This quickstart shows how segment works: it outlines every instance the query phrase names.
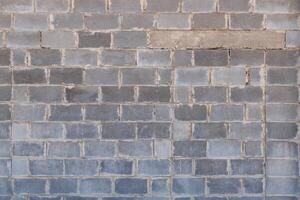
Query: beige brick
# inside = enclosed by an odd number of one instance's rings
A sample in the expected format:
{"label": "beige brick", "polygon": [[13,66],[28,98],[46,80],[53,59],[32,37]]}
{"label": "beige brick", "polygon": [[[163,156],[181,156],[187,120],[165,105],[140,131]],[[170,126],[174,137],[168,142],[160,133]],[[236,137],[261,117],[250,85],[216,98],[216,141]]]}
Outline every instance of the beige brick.
{"label": "beige brick", "polygon": [[150,47],[157,48],[256,48],[260,49],[269,48],[284,48],[284,40],[285,35],[283,32],[261,31],[254,31],[250,32],[244,31],[196,31],[192,32],[184,31],[151,31],[150,34]]}

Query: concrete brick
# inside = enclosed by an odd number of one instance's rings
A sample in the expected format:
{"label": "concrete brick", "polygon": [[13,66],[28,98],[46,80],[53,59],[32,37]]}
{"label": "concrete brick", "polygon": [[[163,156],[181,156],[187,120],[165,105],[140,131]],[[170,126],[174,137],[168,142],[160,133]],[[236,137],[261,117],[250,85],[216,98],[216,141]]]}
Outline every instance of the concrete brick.
{"label": "concrete brick", "polygon": [[93,86],[86,87],[80,86],[76,86],[71,88],[66,88],[66,99],[68,102],[79,103],[84,103],[97,102],[98,96],[98,88]]}
{"label": "concrete brick", "polygon": [[262,89],[259,87],[253,87],[249,86],[251,87],[240,88],[234,87],[236,88],[231,88],[231,101],[236,102],[245,102],[243,101],[250,102],[261,102],[262,100]]}
{"label": "concrete brick", "polygon": [[155,156],[162,157],[167,157],[171,156],[171,142],[169,140],[165,140],[159,139],[154,141],[154,147],[155,153],[154,151]]}
{"label": "concrete brick", "polygon": [[163,194],[167,194],[169,192],[169,188],[167,179],[155,179],[153,180],[152,181],[152,192],[154,193]]}
{"label": "concrete brick", "polygon": [[95,69],[87,69],[86,72],[85,77],[85,81],[87,84],[94,85],[117,85],[118,83],[118,71],[117,69],[103,68],[99,68]]}
{"label": "concrete brick", "polygon": [[[29,125],[28,123],[13,123],[12,126],[12,138],[15,139],[28,139],[26,138],[31,137]],[[35,124],[34,122],[33,124]]]}
{"label": "concrete brick", "polygon": [[292,142],[279,141],[277,142],[268,142],[267,145],[267,155],[269,158],[272,157],[276,158],[277,157],[282,157],[291,158],[296,157],[298,156],[297,147],[296,143]]}
{"label": "concrete brick", "polygon": [[182,10],[185,12],[215,12],[216,10],[216,3],[218,3],[214,0],[213,1],[209,0],[198,1],[196,0],[184,0]]}
{"label": "concrete brick", "polygon": [[196,50],[194,53],[195,65],[200,66],[227,66],[228,62],[228,51],[226,50]]}
{"label": "concrete brick", "polygon": [[63,161],[61,160],[31,160],[29,163],[29,165],[30,171],[32,175],[45,175],[49,176],[58,175],[62,175],[63,173]]}
{"label": "concrete brick", "polygon": [[112,191],[111,184],[111,180],[107,178],[90,178],[88,179],[84,179],[80,181],[80,187],[79,189],[80,193],[84,194],[97,193],[109,193]]}
{"label": "concrete brick", "polygon": [[224,175],[228,174],[227,169],[227,161],[225,160],[211,160],[207,159],[205,160],[196,160],[196,164],[195,173],[197,175]]}
{"label": "concrete brick", "polygon": [[129,160],[123,160],[120,159],[116,160],[104,160],[100,162],[100,173],[107,174],[113,174],[128,175],[132,174],[133,170],[133,161]]}
{"label": "concrete brick", "polygon": [[10,65],[10,54],[11,54],[9,49],[0,49],[0,59],[1,57],[0,65],[2,66],[6,66]]}
{"label": "concrete brick", "polygon": [[119,178],[121,179],[117,179],[115,183],[115,189],[116,193],[121,194],[143,194],[147,193],[147,181],[146,179],[130,178]]}
{"label": "concrete brick", "polygon": [[118,119],[118,107],[115,105],[110,105],[103,104],[99,105],[87,105],[86,108],[86,116],[85,116],[87,120],[98,121],[98,120],[103,121],[113,121]]}
{"label": "concrete brick", "polygon": [[249,0],[220,0],[219,3],[219,10],[222,12],[248,12],[251,6]]}
{"label": "concrete brick", "polygon": [[288,123],[272,122],[268,122],[266,128],[267,128],[267,132],[268,138],[273,139],[292,139],[296,137],[297,135],[297,125],[294,123]]}
{"label": "concrete brick", "polygon": [[88,50],[76,49],[74,50],[66,50],[65,53],[64,63],[65,65],[74,66],[80,66],[84,65],[88,66],[92,65],[97,65],[97,52]]}
{"label": "concrete brick", "polygon": [[142,14],[126,14],[128,15],[123,15],[122,18],[121,28],[124,29],[149,29],[153,28],[154,22],[154,18],[152,15],[146,14],[140,15]]}
{"label": "concrete brick", "polygon": [[[102,30],[113,29],[117,29],[119,26],[119,17],[116,15],[90,15],[92,16],[87,16],[85,19],[85,25],[88,29],[95,30]],[[86,2],[84,1],[83,1],[84,3]]]}
{"label": "concrete brick", "polygon": [[158,80],[159,84],[166,85],[171,85],[173,81],[172,78],[173,80],[173,70],[170,68],[160,68],[162,69],[158,69]]}
{"label": "concrete brick", "polygon": [[241,187],[239,179],[231,178],[209,178],[208,181],[207,185],[209,189],[209,193],[212,194],[238,194],[241,189]]}
{"label": "concrete brick", "polygon": [[170,52],[165,50],[144,50],[142,51],[138,51],[138,57],[137,64],[140,66],[166,66],[170,65]]}
{"label": "concrete brick", "polygon": [[11,26],[11,15],[9,14],[1,14],[0,17],[0,27],[3,29],[9,29]]}
{"label": "concrete brick", "polygon": [[67,14],[58,14],[54,15],[54,20],[53,18],[52,25],[53,25],[55,29],[83,29],[83,23],[84,25],[83,19],[83,15],[82,15],[78,13],[69,13]]}
{"label": "concrete brick", "polygon": [[210,158],[217,157],[225,157],[223,156],[232,157],[237,157],[241,155],[241,145],[239,141],[235,140],[220,140],[216,141],[209,141],[208,144],[207,156]]}
{"label": "concrete brick", "polygon": [[299,94],[298,93],[298,89],[299,88],[295,87],[275,86],[272,87],[267,87],[266,96],[268,102],[278,102],[293,103],[297,103]]}
{"label": "concrete brick", "polygon": [[53,157],[79,157],[80,155],[80,148],[79,143],[75,142],[63,142],[57,141],[59,142],[50,142],[48,145],[48,156]]}
{"label": "concrete brick", "polygon": [[261,160],[248,159],[250,160],[231,160],[231,164],[232,174],[237,175],[252,175],[263,174],[263,162],[262,158]]}
{"label": "concrete brick", "polygon": [[128,85],[152,85],[154,84],[156,79],[155,76],[155,70],[153,69],[146,68],[144,69],[123,69],[121,70],[122,78],[122,83]]}
{"label": "concrete brick", "polygon": [[271,51],[267,51],[266,58],[266,64],[270,66],[294,66],[299,65],[300,61],[299,62],[298,58],[300,54],[300,51],[294,50],[269,50]]}
{"label": "concrete brick", "polygon": [[172,187],[172,191],[177,194],[185,194],[196,195],[203,194],[204,192],[204,179],[198,178],[174,178],[173,181]]}
{"label": "concrete brick", "polygon": [[46,123],[40,122],[38,123],[32,123],[31,125],[31,129],[30,136],[33,138],[39,139],[54,138],[62,138],[63,134],[63,128],[62,124],[45,122]]}
{"label": "concrete brick", "polygon": [[208,85],[208,73],[207,69],[199,68],[186,68],[182,69],[176,69],[175,72],[176,80],[175,78],[176,85],[182,86],[195,85]]}
{"label": "concrete brick", "polygon": [[127,121],[144,121],[151,120],[153,117],[153,106],[149,105],[123,105],[122,108],[122,117],[121,115],[122,120]]}
{"label": "concrete brick", "polygon": [[12,100],[13,100],[17,101],[22,102],[24,103],[29,101],[28,87],[26,86],[14,86],[12,90]]}
{"label": "concrete brick", "polygon": [[176,102],[185,103],[189,103],[189,102],[191,98],[191,89],[187,86],[179,86],[175,87],[173,92],[174,100],[172,101]]}
{"label": "concrete brick", "polygon": [[245,178],[247,179],[243,179],[243,185],[245,189],[245,192],[248,193],[262,193],[263,191],[263,180],[259,178]]}
{"label": "concrete brick", "polygon": [[293,178],[269,178],[265,181],[267,181],[266,188],[266,192],[268,195],[272,194],[274,195],[279,194],[283,195],[287,194],[296,194],[298,190],[298,184],[297,179]]}
{"label": "concrete brick", "polygon": [[30,101],[35,102],[41,102],[48,103],[61,102],[63,99],[63,88],[58,86],[44,86],[42,87],[29,87],[29,97]]}
{"label": "concrete brick", "polygon": [[75,0],[74,3],[74,10],[77,12],[81,12],[98,13],[104,13],[105,11],[105,0]]}
{"label": "concrete brick", "polygon": [[51,0],[47,1],[41,0],[37,0],[36,3],[36,8],[38,12],[67,12],[69,9],[69,0]]}
{"label": "concrete brick", "polygon": [[207,116],[207,110],[206,106],[202,105],[191,105],[193,106],[185,105],[180,105],[175,107],[174,112],[175,117],[177,120],[184,121],[196,120],[198,121],[202,120],[206,120]]}
{"label": "concrete brick", "polygon": [[191,157],[205,157],[206,155],[206,142],[202,141],[178,141],[174,142],[174,156]]}
{"label": "concrete brick", "polygon": [[153,176],[160,175],[168,175],[170,172],[170,165],[168,160],[139,160],[138,163],[138,174],[143,175],[149,175]]}
{"label": "concrete brick", "polygon": [[266,165],[267,166],[266,171],[267,176],[297,176],[298,174],[299,169],[297,161],[291,160],[270,159],[269,159],[268,158]]}
{"label": "concrete brick", "polygon": [[[27,121],[43,121],[45,117],[46,109],[45,105],[36,105],[30,104],[28,105],[18,104],[13,106],[12,111],[14,113],[12,117],[13,117],[14,120]],[[4,110],[3,112],[3,116],[5,114]],[[8,114],[5,115],[8,116]]]}
{"label": "concrete brick", "polygon": [[138,0],[127,0],[125,4],[124,5],[124,1],[120,0],[111,0],[110,2],[110,6],[109,8],[110,12],[119,13],[140,13],[142,10],[141,2]]}
{"label": "concrete brick", "polygon": [[54,48],[72,48],[76,47],[75,40],[76,40],[75,35],[74,33],[70,32],[42,32],[41,46],[43,47]]}
{"label": "concrete brick", "polygon": [[190,29],[190,19],[189,15],[185,14],[179,14],[175,13],[177,14],[159,14],[157,20],[157,28],[160,29]]}
{"label": "concrete brick", "polygon": [[[24,65],[25,65],[25,51],[23,50],[17,49],[12,51],[13,53],[11,57],[12,62],[15,66]],[[6,56],[8,57],[5,59],[6,55],[4,54],[10,54],[10,52],[6,53],[6,51],[9,51],[4,49],[2,51],[2,56],[1,54],[2,58],[1,61],[5,64],[5,63],[9,63],[10,62],[9,59],[10,56]],[[10,65],[8,64],[7,64],[6,65]]]}
{"label": "concrete brick", "polygon": [[294,0],[282,1],[284,0],[277,0],[273,1],[267,0],[257,0],[256,3],[255,11],[257,12],[270,13],[290,13],[297,12],[299,7],[300,7],[300,3],[298,1]]}
{"label": "concrete brick", "polygon": [[[149,47],[158,48],[199,48],[199,46],[202,48],[256,48],[260,49],[265,48],[283,48],[284,46],[285,35],[282,33],[270,31],[250,31],[252,32],[244,31],[193,31],[189,32],[183,31],[150,31],[150,43]],[[218,40],[214,39],[218,37]],[[245,37],[248,40],[244,40]]]}
{"label": "concrete brick", "polygon": [[13,12],[32,12],[33,10],[33,2],[30,0],[1,0],[0,3],[0,8],[2,11]]}
{"label": "concrete brick", "polygon": [[93,48],[106,47],[110,47],[111,43],[111,34],[109,33],[93,32],[95,33],[84,32],[80,32],[78,33],[79,37],[79,41],[78,46],[80,48]]}
{"label": "concrete brick", "polygon": [[196,139],[211,139],[226,138],[227,136],[227,128],[225,124],[223,123],[195,123],[194,126],[193,133],[193,137]]}
{"label": "concrete brick", "polygon": [[83,70],[79,68],[51,68],[50,71],[50,84],[64,84],[62,83],[69,84],[81,84],[83,80]]}
{"label": "concrete brick", "polygon": [[31,62],[32,65],[38,66],[42,66],[57,65],[61,64],[61,54],[59,50],[49,49],[33,49],[35,50],[30,50]]}
{"label": "concrete brick", "polygon": [[100,60],[103,65],[111,65],[124,66],[128,65],[133,66],[131,65],[136,65],[136,55],[135,51],[125,50],[124,51],[118,50],[103,50],[100,56]]}
{"label": "concrete brick", "polygon": [[10,84],[12,79],[11,75],[10,77],[11,72],[12,71],[8,68],[0,68],[0,84]]}
{"label": "concrete brick", "polygon": [[0,114],[1,112],[0,117],[0,121],[10,120],[11,118],[11,113],[10,106],[6,104],[2,104],[1,106],[0,104]]}
{"label": "concrete brick", "polygon": [[148,0],[146,1],[147,5],[146,10],[148,12],[174,12],[178,11],[179,7],[179,0],[164,0],[163,2],[158,0]]}
{"label": "concrete brick", "polygon": [[77,121],[82,119],[81,106],[79,105],[52,105],[51,108],[51,112],[49,118],[50,121]]}
{"label": "concrete brick", "polygon": [[250,30],[256,30],[263,29],[264,26],[263,21],[264,23],[263,15],[261,14],[231,14],[230,17],[230,27],[231,29]]}
{"label": "concrete brick", "polygon": [[192,172],[192,159],[175,159],[173,162],[173,169],[176,174],[191,174]]}
{"label": "concrete brick", "polygon": [[152,155],[152,146],[150,142],[151,141],[120,141],[119,144],[119,153],[120,155],[131,156],[143,157]]}
{"label": "concrete brick", "polygon": [[112,142],[103,142],[91,141],[87,141],[89,142],[85,142],[84,148],[85,152],[85,156],[94,157],[111,157],[115,155],[115,150],[114,143]]}
{"label": "concrete brick", "polygon": [[21,31],[23,30],[28,31],[32,31],[47,30],[48,28],[48,16],[44,14],[16,14],[15,17],[15,21],[14,26],[15,30]]}
{"label": "concrete brick", "polygon": [[299,29],[300,27],[298,24],[298,15],[292,14],[268,14],[266,18],[266,28],[270,30],[274,30],[281,29],[281,30],[288,29],[288,30],[293,29]]}
{"label": "concrete brick", "polygon": [[46,180],[42,179],[37,179],[27,178],[25,179],[18,179],[14,180],[14,189],[17,194],[27,193],[36,194],[44,194],[45,192],[45,190]]}
{"label": "concrete brick", "polygon": [[64,178],[60,178],[58,179],[52,179],[48,182],[50,182],[50,187],[49,191],[51,194],[60,193],[75,193],[77,189],[77,183],[76,179]]}
{"label": "concrete brick", "polygon": [[[195,14],[192,19],[192,28],[199,29],[204,29],[202,30],[211,29],[225,29],[227,28],[226,17],[225,19],[225,14],[215,13],[203,13],[199,14]],[[213,2],[212,0],[211,2]]]}
{"label": "concrete brick", "polygon": [[170,128],[171,124],[169,123],[161,123],[154,122],[150,123],[138,123],[137,126],[137,137],[140,138],[170,138],[171,133],[170,132]]}
{"label": "concrete brick", "polygon": [[122,123],[116,122],[118,123],[106,123],[102,124],[101,130],[102,130],[101,134],[103,139],[134,139],[135,137],[135,124],[131,123]]}
{"label": "concrete brick", "polygon": [[296,121],[297,119],[297,106],[292,104],[268,104],[266,108],[267,116],[267,120],[270,121]]}
{"label": "concrete brick", "polygon": [[213,69],[212,72],[211,77],[212,75],[212,80],[213,84],[220,85],[244,85],[246,80],[245,77],[245,72],[244,68],[238,67],[229,67],[231,68],[227,68]]}
{"label": "concrete brick", "polygon": [[99,137],[98,130],[97,126],[93,124],[66,124],[65,126],[66,132],[66,136],[64,136],[68,139],[82,139],[97,138]]}
{"label": "concrete brick", "polygon": [[268,84],[289,84],[293,85],[297,84],[297,70],[293,68],[269,68],[267,72],[267,80]]}
{"label": "concrete brick", "polygon": [[174,53],[172,61],[172,65],[175,66],[191,66],[192,64],[192,51],[186,50],[178,50],[174,51]]}
{"label": "concrete brick", "polygon": [[9,32],[7,35],[7,47],[11,48],[25,48],[25,47],[29,48],[40,47],[40,36],[39,32],[24,31],[22,32]]}
{"label": "concrete brick", "polygon": [[260,156],[262,155],[262,151],[261,148],[262,150],[261,143],[259,142],[254,141],[250,141],[246,143],[245,146],[245,152],[246,156],[252,156],[250,157],[254,156],[252,157],[256,156]]}
{"label": "concrete brick", "polygon": [[14,176],[23,176],[21,175],[25,176],[29,174],[29,167],[28,160],[26,160],[26,158],[24,159],[13,159],[11,165],[11,175]]}
{"label": "concrete brick", "polygon": [[18,156],[43,156],[44,154],[44,150],[43,143],[39,142],[15,142],[13,145],[13,155]]}
{"label": "concrete brick", "polygon": [[113,35],[113,46],[117,48],[141,48],[146,46],[147,41],[147,37],[146,32],[138,31],[123,31],[121,32],[115,32]]}
{"label": "concrete brick", "polygon": [[11,142],[9,141],[0,141],[0,146],[1,144],[0,148],[1,152],[0,150],[0,156],[3,157],[10,157],[11,153]]}
{"label": "concrete brick", "polygon": [[210,118],[212,121],[226,121],[237,120],[241,121],[243,118],[243,109],[242,105],[225,105],[220,104],[222,105],[213,105],[211,109],[211,113]]}
{"label": "concrete brick", "polygon": [[154,87],[146,86],[142,86],[140,87],[139,88],[139,92],[138,101],[143,102],[169,102],[171,98],[171,96],[170,87]]}
{"label": "concrete brick", "polygon": [[11,123],[3,122],[5,123],[0,123],[0,139],[10,139],[11,135],[11,130],[12,132],[11,127]]}
{"label": "concrete brick", "polygon": [[300,47],[300,31],[288,31],[286,34],[286,46],[289,47],[296,47],[294,48]]}
{"label": "concrete brick", "polygon": [[128,86],[119,87],[113,86],[103,86],[101,87],[102,97],[102,101],[105,102],[133,102],[134,100],[134,87]]}
{"label": "concrete brick", "polygon": [[194,87],[194,97],[196,102],[226,102],[226,98],[227,94],[226,89],[225,87]]}
{"label": "concrete brick", "polygon": [[242,65],[246,65],[259,66],[263,64],[264,64],[264,52],[261,50],[252,50],[246,49],[240,50],[242,49],[237,50],[233,49],[234,50],[230,50],[230,64],[235,66]]}
{"label": "concrete brick", "polygon": [[66,175],[81,176],[92,176],[98,174],[98,164],[97,160],[66,160],[65,163],[65,173]]}
{"label": "concrete brick", "polygon": [[238,123],[231,123],[230,125],[230,129],[229,133],[228,138],[235,139],[243,139],[241,140],[248,139],[261,139],[262,137],[263,128],[261,123],[240,123],[236,122]]}
{"label": "concrete brick", "polygon": [[9,160],[4,159],[0,160],[0,175],[3,176],[10,176],[11,174],[11,161]]}
{"label": "concrete brick", "polygon": [[8,86],[0,86],[0,101],[10,101],[12,96],[11,92],[12,94],[12,92],[10,87]]}

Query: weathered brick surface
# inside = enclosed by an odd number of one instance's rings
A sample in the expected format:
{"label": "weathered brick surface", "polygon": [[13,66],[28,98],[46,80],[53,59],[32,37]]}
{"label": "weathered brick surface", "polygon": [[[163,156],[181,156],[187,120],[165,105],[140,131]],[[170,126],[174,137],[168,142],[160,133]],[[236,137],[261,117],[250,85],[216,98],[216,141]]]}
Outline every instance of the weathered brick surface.
{"label": "weathered brick surface", "polygon": [[0,0],[0,200],[7,200],[170,200],[298,200],[300,192],[299,172],[300,145],[299,141],[300,25],[300,0]]}

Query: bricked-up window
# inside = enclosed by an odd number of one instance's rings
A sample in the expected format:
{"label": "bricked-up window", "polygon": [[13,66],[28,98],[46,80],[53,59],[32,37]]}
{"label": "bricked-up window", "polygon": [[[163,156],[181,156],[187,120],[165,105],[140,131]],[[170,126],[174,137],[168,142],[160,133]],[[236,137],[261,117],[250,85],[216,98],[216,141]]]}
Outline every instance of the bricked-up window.
{"label": "bricked-up window", "polygon": [[0,199],[9,199],[104,200],[295,200],[299,197],[299,87],[300,47],[300,0],[0,0]]}

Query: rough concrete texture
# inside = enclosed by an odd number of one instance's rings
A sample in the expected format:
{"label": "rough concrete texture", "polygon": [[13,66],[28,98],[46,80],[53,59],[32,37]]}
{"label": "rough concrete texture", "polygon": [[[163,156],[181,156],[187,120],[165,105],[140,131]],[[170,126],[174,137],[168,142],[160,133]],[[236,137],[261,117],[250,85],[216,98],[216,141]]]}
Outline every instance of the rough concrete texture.
{"label": "rough concrete texture", "polygon": [[300,0],[0,0],[0,200],[235,200],[298,200],[300,195],[299,164],[300,153],[299,130],[300,4]]}

